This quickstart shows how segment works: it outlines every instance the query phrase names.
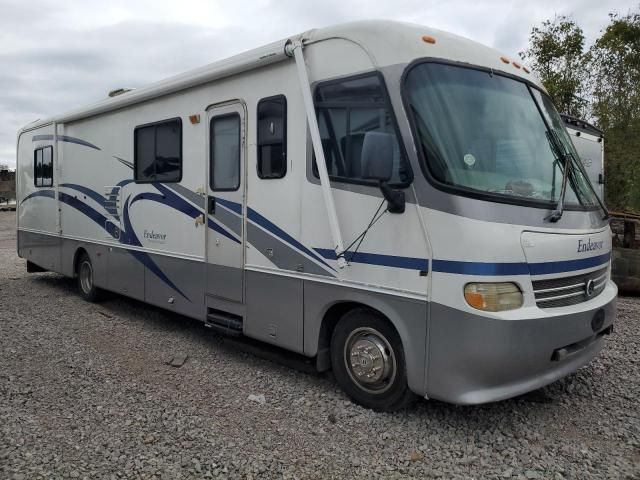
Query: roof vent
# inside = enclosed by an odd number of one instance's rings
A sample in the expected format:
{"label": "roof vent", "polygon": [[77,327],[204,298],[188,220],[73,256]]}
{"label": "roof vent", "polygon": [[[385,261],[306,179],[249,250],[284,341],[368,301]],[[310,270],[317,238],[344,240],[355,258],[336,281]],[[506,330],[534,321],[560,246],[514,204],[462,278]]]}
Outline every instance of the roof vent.
{"label": "roof vent", "polygon": [[123,87],[125,88],[120,88],[109,91],[108,96],[112,98],[131,91],[135,89],[133,88]]}

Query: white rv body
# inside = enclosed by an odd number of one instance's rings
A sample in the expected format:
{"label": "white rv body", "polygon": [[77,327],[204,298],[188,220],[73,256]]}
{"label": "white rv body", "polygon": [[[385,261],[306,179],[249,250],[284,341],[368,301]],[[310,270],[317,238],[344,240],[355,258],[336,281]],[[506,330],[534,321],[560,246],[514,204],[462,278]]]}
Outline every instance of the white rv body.
{"label": "white rv body", "polygon": [[[225,318],[245,335],[317,359],[320,369],[327,369],[332,329],[349,309],[365,307],[377,311],[393,326],[402,343],[409,388],[418,395],[464,404],[499,400],[541,387],[589,362],[599,351],[614,319],[617,289],[610,279],[611,233],[599,209],[567,210],[558,224],[544,221],[549,210],[461,196],[434,187],[423,173],[403,98],[403,79],[408,66],[420,59],[433,58],[502,73],[542,89],[539,80],[492,49],[450,34],[424,27],[390,22],[362,22],[312,31],[110,99],[93,106],[26,126],[18,135],[17,188],[18,255],[41,268],[75,278],[78,257],[85,252],[92,261],[96,286],[214,324]],[[338,264],[341,252],[332,233],[330,205],[313,170],[313,150],[296,61],[286,53],[287,45],[301,40],[311,86],[365,74],[380,75],[412,177],[403,188],[407,204],[403,214],[385,213],[367,230],[384,199],[377,184],[332,181],[329,189],[344,246],[346,267]],[[181,172],[179,182],[134,182],[135,130],[173,118],[181,125]],[[258,102],[276,96],[286,97],[286,172],[282,178],[259,178],[257,166],[259,128],[278,129],[280,124],[257,125]],[[213,191],[210,182],[211,121],[216,118],[240,119],[239,186],[234,191]],[[509,311],[487,312],[472,307],[465,298],[465,286],[471,282],[514,282],[522,292],[523,306]],[[533,291],[549,280],[560,291],[566,278],[582,284],[598,275],[598,294],[577,303],[543,308]],[[52,186],[35,186],[35,151],[52,147],[53,175]],[[596,312],[605,320],[593,327]],[[351,243],[366,231],[361,243]]]}

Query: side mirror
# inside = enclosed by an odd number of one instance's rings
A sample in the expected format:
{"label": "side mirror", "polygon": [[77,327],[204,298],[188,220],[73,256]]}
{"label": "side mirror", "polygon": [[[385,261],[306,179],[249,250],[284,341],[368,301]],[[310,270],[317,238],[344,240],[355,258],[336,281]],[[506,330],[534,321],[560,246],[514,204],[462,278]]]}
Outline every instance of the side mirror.
{"label": "side mirror", "polygon": [[393,136],[389,134],[380,132],[367,132],[364,137],[362,149],[363,170],[362,177],[366,179],[371,179],[378,180],[381,191],[388,204],[387,210],[391,213],[404,213],[405,209],[405,197],[404,192],[391,189],[387,183],[392,178],[393,168],[393,151],[394,145]]}
{"label": "side mirror", "polygon": [[393,138],[390,134],[379,132],[367,132],[364,137],[361,156],[363,160],[363,168],[362,177],[366,179],[372,179],[384,182],[389,181],[392,175],[393,161]]}

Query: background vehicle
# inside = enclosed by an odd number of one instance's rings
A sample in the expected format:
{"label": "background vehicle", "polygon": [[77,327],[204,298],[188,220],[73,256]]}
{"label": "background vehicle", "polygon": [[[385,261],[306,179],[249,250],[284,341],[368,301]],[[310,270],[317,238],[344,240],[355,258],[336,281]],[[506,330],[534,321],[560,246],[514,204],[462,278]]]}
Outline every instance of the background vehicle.
{"label": "background vehicle", "polygon": [[604,201],[604,185],[605,181],[604,170],[604,140],[602,131],[589,123],[575,117],[563,114],[562,117],[565,122],[567,130],[591,182],[600,198]]}

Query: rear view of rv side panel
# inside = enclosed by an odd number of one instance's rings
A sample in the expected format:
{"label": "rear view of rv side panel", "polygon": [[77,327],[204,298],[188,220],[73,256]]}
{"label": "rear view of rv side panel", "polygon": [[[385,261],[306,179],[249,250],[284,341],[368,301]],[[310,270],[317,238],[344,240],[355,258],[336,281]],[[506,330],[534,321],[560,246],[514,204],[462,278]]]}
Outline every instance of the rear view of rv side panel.
{"label": "rear view of rv side panel", "polygon": [[[16,176],[16,193],[18,208],[18,253],[23,257],[46,270],[61,271],[61,239],[59,235],[59,213],[55,191],[57,181],[56,162],[54,162],[55,150],[52,140],[43,140],[53,138],[53,126],[45,126],[20,136],[17,151],[18,156]],[[27,143],[26,137],[30,137]]]}

